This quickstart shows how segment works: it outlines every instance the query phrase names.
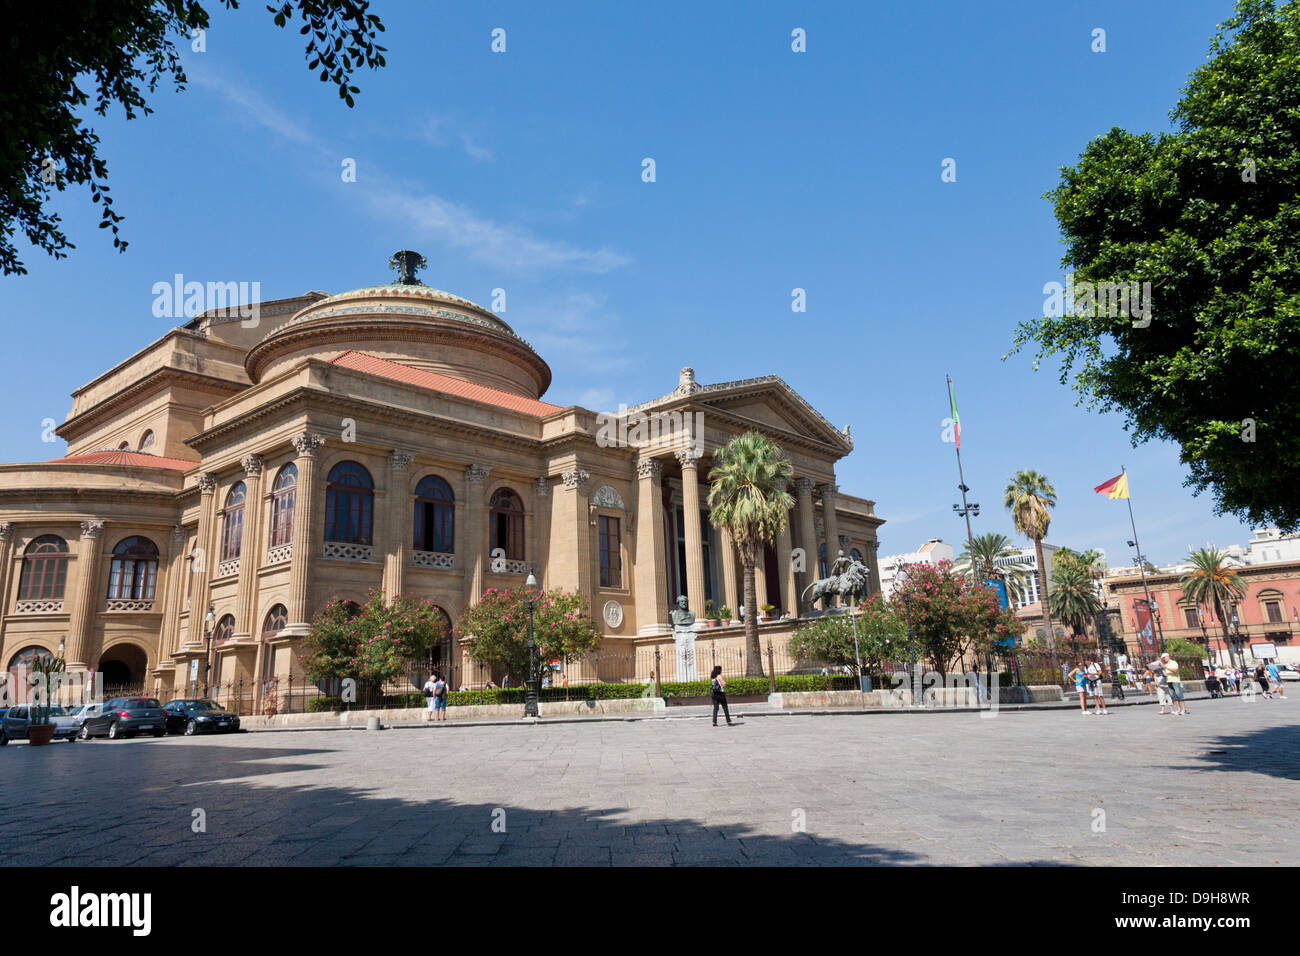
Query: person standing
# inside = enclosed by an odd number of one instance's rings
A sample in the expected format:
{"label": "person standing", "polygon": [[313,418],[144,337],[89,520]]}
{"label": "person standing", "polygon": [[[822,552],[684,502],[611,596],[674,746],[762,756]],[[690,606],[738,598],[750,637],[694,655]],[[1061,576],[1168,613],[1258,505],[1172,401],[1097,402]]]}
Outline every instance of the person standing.
{"label": "person standing", "polygon": [[1272,660],[1267,664],[1265,669],[1272,687],[1276,691],[1280,698],[1285,699],[1284,689],[1279,670],[1275,660]]}
{"label": "person standing", "polygon": [[1263,662],[1256,666],[1254,673],[1254,678],[1265,698],[1272,699],[1272,695],[1270,692],[1269,681]]}
{"label": "person standing", "polygon": [[732,726],[725,690],[726,680],[721,676],[722,670],[721,665],[714,665],[710,676],[713,711],[713,726],[717,727],[717,717],[720,705],[725,715],[727,725]]}
{"label": "person standing", "polygon": [[1076,664],[1074,668],[1065,675],[1068,678],[1074,678],[1076,690],[1079,696],[1080,705],[1082,714],[1086,716],[1089,712],[1087,706],[1086,674],[1080,663]]}
{"label": "person standing", "polygon": [[1163,663],[1163,658],[1149,663],[1148,668],[1153,677],[1157,697],[1160,707],[1159,716],[1169,715],[1172,711],[1168,682]]}
{"label": "person standing", "polygon": [[449,688],[447,682],[439,675],[434,683],[434,719],[444,721],[448,718],[446,708]]}
{"label": "person standing", "polygon": [[1108,715],[1105,705],[1102,687],[1102,671],[1095,659],[1087,662],[1085,669],[1085,681],[1088,694],[1093,698],[1094,703],[1095,715]]}
{"label": "person standing", "polygon": [[426,709],[422,719],[427,722],[432,718],[435,706],[435,694],[436,684],[435,679],[436,675],[431,674],[423,686],[422,691],[426,701]]}
{"label": "person standing", "polygon": [[1172,658],[1166,653],[1161,656],[1162,662],[1168,685],[1169,696],[1173,705],[1175,715],[1188,716],[1185,700],[1185,691],[1180,675],[1178,662]]}

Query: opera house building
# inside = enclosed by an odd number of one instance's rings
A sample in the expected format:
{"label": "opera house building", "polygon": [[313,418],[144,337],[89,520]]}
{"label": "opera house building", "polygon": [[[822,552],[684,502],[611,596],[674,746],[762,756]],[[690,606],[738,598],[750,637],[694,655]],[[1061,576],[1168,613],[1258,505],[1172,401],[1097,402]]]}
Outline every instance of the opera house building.
{"label": "opera house building", "polygon": [[[532,569],[544,587],[580,590],[604,634],[602,647],[634,649],[671,641],[670,609],[681,593],[702,620],[706,601],[738,611],[744,583],[731,541],[706,521],[710,456],[733,436],[756,429],[775,441],[794,465],[791,520],[758,569],[759,603],[774,605],[763,635],[784,642],[801,610],[798,594],[839,550],[862,558],[879,590],[874,503],[838,491],[835,468],[853,443],[775,374],[716,384],[699,384],[689,367],[655,399],[610,413],[548,403],[551,368],[503,318],[465,299],[427,286],[405,267],[393,284],[260,303],[256,323],[224,310],[202,312],[73,392],[72,409],[56,433],[68,446],[55,460],[0,466],[0,657],[9,669],[62,646],[69,672],[95,672],[109,689],[167,697],[211,675],[212,683],[254,688],[302,671],[295,651],[318,609],[333,598],[363,602],[371,590],[420,596],[442,608],[452,626],[437,665],[456,668],[465,663],[456,619],[487,588],[516,586]],[[723,623],[715,636],[741,645],[742,627]],[[661,434],[645,423],[671,423]]]}

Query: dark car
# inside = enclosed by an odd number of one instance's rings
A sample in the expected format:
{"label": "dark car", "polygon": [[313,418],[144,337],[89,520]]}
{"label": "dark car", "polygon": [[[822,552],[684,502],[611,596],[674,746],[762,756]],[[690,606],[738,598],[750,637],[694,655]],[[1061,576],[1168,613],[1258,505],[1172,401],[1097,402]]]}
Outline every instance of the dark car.
{"label": "dark car", "polygon": [[143,697],[121,697],[106,701],[99,713],[85,718],[81,723],[80,738],[84,740],[99,736],[106,736],[110,739],[118,739],[138,733],[149,733],[158,738],[166,735],[166,715],[158,699]]}
{"label": "dark car", "polygon": [[[36,708],[29,706],[17,706],[6,709],[0,717],[0,747],[12,740],[26,740]],[[64,739],[75,742],[78,728],[66,710],[62,706],[52,705],[49,709],[49,721],[55,728],[53,739]]]}
{"label": "dark car", "polygon": [[231,732],[239,730],[240,725],[239,718],[224,709],[213,701],[206,699],[177,699],[167,703],[164,708],[166,715],[166,728],[168,732],[189,735],[205,732]]}

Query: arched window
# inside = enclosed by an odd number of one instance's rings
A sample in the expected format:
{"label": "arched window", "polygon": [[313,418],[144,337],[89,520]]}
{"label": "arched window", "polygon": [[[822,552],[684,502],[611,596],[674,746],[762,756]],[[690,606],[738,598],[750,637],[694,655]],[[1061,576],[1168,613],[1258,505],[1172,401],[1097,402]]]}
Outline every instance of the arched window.
{"label": "arched window", "polygon": [[454,553],[454,496],[451,488],[445,480],[435,475],[428,475],[417,484],[414,517],[414,549],[420,551]]}
{"label": "arched window", "polygon": [[155,590],[159,553],[155,544],[146,537],[133,536],[124,539],[114,548],[111,566],[108,593],[108,599],[153,600]]}
{"label": "arched window", "polygon": [[854,548],[850,552],[850,556],[852,560],[863,563],[863,557],[861,552],[858,549]]}
{"label": "arched window", "polygon": [[298,471],[295,464],[289,463],[280,470],[273,485],[271,513],[270,547],[280,547],[291,543]]}
{"label": "arched window", "polygon": [[130,446],[128,441],[122,441],[118,447],[118,450],[130,450]]}
{"label": "arched window", "polygon": [[36,658],[49,658],[53,656],[50,651],[42,647],[33,645],[22,649],[11,658],[7,668],[11,670],[21,667],[30,667]]}
{"label": "arched window", "polygon": [[[270,610],[265,618],[262,633],[263,648],[262,653],[262,675],[261,679],[266,686],[275,676],[274,663],[274,649],[269,643],[287,624],[287,608],[282,604],[276,604]],[[263,693],[267,691],[264,685]]]}
{"label": "arched window", "polygon": [[372,544],[373,506],[373,482],[369,473],[364,467],[352,460],[338,463],[330,472],[327,481],[325,528],[324,541],[368,545]]}
{"label": "arched window", "polygon": [[155,443],[155,433],[151,430],[146,430],[140,440],[138,447],[140,451],[147,451],[153,447]]}
{"label": "arched window", "polygon": [[240,557],[246,493],[245,483],[241,481],[231,487],[227,495],[223,512],[223,531],[221,553],[222,562]]}
{"label": "arched window", "polygon": [[212,638],[214,644],[220,644],[230,640],[233,635],[233,631],[235,624],[235,620],[234,616],[230,614],[226,614],[219,620],[213,633]]}
{"label": "arched window", "polygon": [[506,560],[524,560],[524,510],[520,497],[510,488],[501,488],[494,493],[490,501],[490,550],[504,549]]}
{"label": "arched window", "polygon": [[33,540],[25,550],[19,590],[19,600],[58,600],[64,597],[69,555],[67,544],[63,539],[55,535],[44,535]]}

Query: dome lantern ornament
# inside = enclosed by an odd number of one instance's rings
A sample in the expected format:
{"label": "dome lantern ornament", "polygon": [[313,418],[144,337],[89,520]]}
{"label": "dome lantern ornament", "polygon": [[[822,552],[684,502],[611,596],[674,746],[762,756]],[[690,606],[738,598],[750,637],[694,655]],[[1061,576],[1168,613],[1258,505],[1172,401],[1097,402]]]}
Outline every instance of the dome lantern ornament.
{"label": "dome lantern ornament", "polygon": [[402,250],[395,253],[389,260],[388,265],[398,272],[397,284],[406,285],[424,285],[416,276],[417,270],[427,268],[427,259],[417,252]]}

